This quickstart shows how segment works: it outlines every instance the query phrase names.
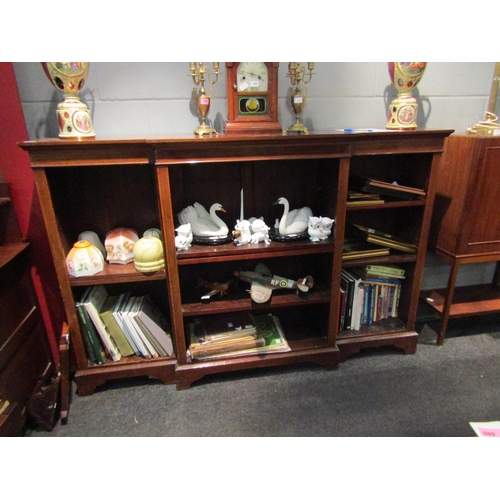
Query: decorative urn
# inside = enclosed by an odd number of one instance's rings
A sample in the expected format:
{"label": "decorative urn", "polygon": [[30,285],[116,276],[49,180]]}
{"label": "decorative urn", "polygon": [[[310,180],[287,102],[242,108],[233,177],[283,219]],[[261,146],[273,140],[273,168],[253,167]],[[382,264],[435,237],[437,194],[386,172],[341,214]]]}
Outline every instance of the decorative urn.
{"label": "decorative urn", "polygon": [[412,91],[420,81],[425,71],[427,62],[389,62],[388,67],[391,80],[398,93],[397,98],[392,101],[389,107],[387,129],[406,130],[417,129],[417,110],[418,106],[417,101],[412,95]]}
{"label": "decorative urn", "polygon": [[86,62],[41,62],[46,75],[55,88],[62,93],[64,100],[57,107],[57,114],[60,138],[90,138],[95,137],[90,112],[86,104],[82,103],[78,95],[85,85],[88,73],[90,63]]}

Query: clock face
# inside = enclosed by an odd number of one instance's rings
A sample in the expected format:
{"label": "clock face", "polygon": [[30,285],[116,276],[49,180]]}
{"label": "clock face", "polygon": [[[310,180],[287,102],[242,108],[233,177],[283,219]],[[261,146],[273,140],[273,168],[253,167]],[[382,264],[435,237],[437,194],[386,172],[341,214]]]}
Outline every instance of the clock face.
{"label": "clock face", "polygon": [[241,62],[238,67],[237,72],[237,81],[236,83],[238,92],[268,92],[268,70],[266,64],[262,62]]}

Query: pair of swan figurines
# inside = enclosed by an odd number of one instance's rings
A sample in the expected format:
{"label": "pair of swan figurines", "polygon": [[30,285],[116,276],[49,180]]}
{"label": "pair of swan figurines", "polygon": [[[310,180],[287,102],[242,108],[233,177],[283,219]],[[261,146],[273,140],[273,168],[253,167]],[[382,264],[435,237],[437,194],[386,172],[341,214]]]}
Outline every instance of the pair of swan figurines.
{"label": "pair of swan figurines", "polygon": [[[208,212],[200,203],[196,202],[185,208],[177,215],[181,226],[177,230],[180,236],[180,230],[185,231],[190,228],[193,242],[204,244],[219,244],[228,242],[233,240],[233,236],[241,237],[241,229],[246,229],[243,219],[237,221],[236,231],[240,231],[237,235],[229,234],[228,226],[217,214],[217,211],[226,212],[220,203],[213,203]],[[308,237],[309,220],[313,216],[312,211],[309,207],[291,210],[288,200],[284,197],[280,197],[273,205],[281,204],[285,207],[281,218],[276,220],[275,226],[270,237],[278,241],[284,241]],[[261,220],[263,233],[259,238],[246,238],[240,239],[239,244],[262,241],[269,244],[269,229],[261,219],[252,218],[250,224]],[[179,251],[190,247],[189,232],[181,238],[177,238],[180,245],[176,245]],[[248,230],[244,233],[248,236]]]}

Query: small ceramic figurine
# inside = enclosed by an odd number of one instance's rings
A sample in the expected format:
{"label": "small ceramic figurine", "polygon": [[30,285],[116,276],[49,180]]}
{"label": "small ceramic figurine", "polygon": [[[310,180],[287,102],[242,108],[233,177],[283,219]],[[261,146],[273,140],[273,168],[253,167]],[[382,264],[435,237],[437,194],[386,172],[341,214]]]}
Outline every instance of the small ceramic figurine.
{"label": "small ceramic figurine", "polygon": [[251,243],[257,243],[262,241],[266,244],[270,244],[271,241],[269,235],[270,228],[264,222],[261,217],[260,219],[253,219],[251,223],[251,232],[252,234],[251,239]]}
{"label": "small ceramic figurine", "polygon": [[250,243],[252,235],[251,230],[251,223],[247,220],[240,220],[238,219],[233,232],[232,232],[234,239],[234,243],[236,246],[240,246]]}
{"label": "small ceramic figurine", "polygon": [[105,246],[107,253],[107,259],[110,264],[128,264],[134,260],[133,251],[134,245],[139,239],[136,231],[132,229],[122,227],[109,231],[106,236],[105,241]]}
{"label": "small ceramic figurine", "polygon": [[101,251],[102,254],[104,259],[106,258],[106,251],[99,237],[96,232],[90,231],[83,231],[78,237],[78,241],[83,240],[88,241],[94,246]]}
{"label": "small ceramic figurine", "polygon": [[314,242],[318,242],[323,236],[321,218],[314,216],[310,216],[308,224],[308,229],[309,239]]}
{"label": "small ceramic figurine", "polygon": [[143,233],[143,237],[149,236],[153,236],[161,240],[163,240],[163,237],[162,232],[160,229],[156,228],[149,228]]}
{"label": "small ceramic figurine", "polygon": [[164,254],[162,241],[158,238],[154,236],[146,236],[139,239],[135,244],[133,249],[134,259],[134,265],[137,270],[144,273],[148,273],[157,271],[163,269],[165,266]]}
{"label": "small ceramic figurine", "polygon": [[316,242],[320,241],[325,240],[330,236],[334,220],[327,217],[321,217],[311,216],[309,219],[308,228],[308,232],[311,241]]}
{"label": "small ceramic figurine", "polygon": [[225,211],[220,203],[214,203],[210,208],[210,212],[207,212],[205,208],[199,203],[195,202],[194,205],[189,206],[182,210],[178,215],[179,220],[181,224],[185,224],[190,223],[193,235],[202,236],[223,236],[228,235],[229,230],[227,226],[216,213],[218,211],[226,212]]}
{"label": "small ceramic figurine", "polygon": [[100,250],[93,245],[89,241],[83,240],[78,240],[73,246],[66,258],[66,265],[68,274],[75,277],[86,276],[91,276],[104,270],[104,258]]}
{"label": "small ceramic figurine", "polygon": [[303,207],[299,209],[289,210],[289,203],[287,199],[281,196],[275,203],[284,205],[284,212],[279,222],[278,230],[281,235],[301,233],[307,230],[308,228],[309,217],[313,215],[311,209],[308,207]]}
{"label": "small ceramic figurine", "polygon": [[191,224],[187,223],[180,226],[176,229],[177,235],[175,238],[175,246],[178,251],[186,250],[191,247],[192,242],[193,238],[193,234],[191,228]]}
{"label": "small ceramic figurine", "polygon": [[321,232],[324,236],[319,239],[326,239],[330,236],[332,227],[335,220],[327,217],[320,217],[321,228]]}

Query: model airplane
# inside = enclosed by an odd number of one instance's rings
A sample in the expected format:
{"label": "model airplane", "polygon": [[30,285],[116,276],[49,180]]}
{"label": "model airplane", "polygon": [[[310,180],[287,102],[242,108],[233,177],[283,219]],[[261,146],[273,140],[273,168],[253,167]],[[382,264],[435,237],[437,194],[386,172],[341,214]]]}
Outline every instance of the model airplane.
{"label": "model airplane", "polygon": [[219,294],[223,297],[227,292],[230,286],[234,282],[234,278],[224,283],[214,282],[210,282],[201,278],[198,278],[197,287],[204,287],[210,290],[208,293],[204,294],[201,298],[202,301],[209,301],[211,297],[215,296],[215,295]]}
{"label": "model airplane", "polygon": [[258,264],[254,271],[235,271],[234,275],[241,280],[251,284],[250,293],[252,300],[258,303],[266,303],[270,298],[273,290],[280,289],[290,289],[304,292],[308,292],[312,288],[314,283],[311,275],[296,281],[271,274],[268,268],[263,264]]}

